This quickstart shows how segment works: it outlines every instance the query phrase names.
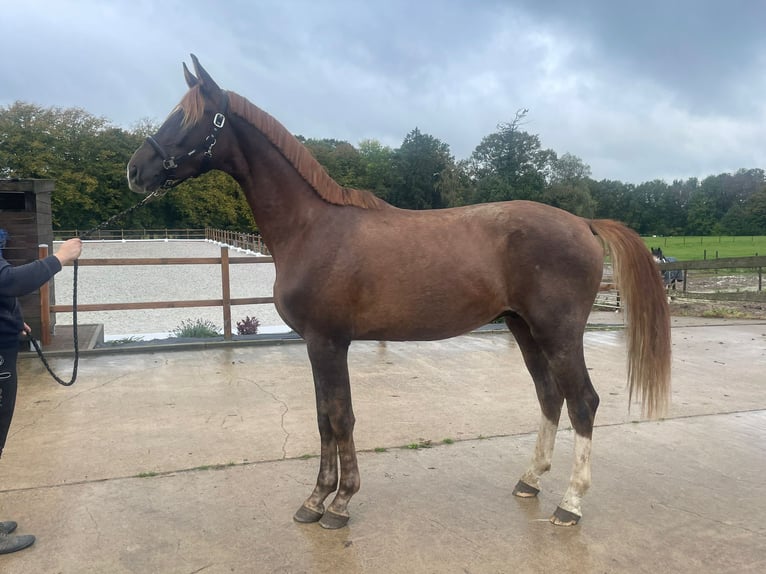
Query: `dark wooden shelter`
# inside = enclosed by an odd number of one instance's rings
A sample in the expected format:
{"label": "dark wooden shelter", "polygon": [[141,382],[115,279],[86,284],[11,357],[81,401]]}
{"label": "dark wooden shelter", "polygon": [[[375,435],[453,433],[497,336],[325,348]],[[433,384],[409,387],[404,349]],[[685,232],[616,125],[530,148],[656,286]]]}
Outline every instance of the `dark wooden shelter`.
{"label": "dark wooden shelter", "polygon": [[[14,265],[19,265],[30,262],[38,258],[40,244],[48,245],[49,253],[53,253],[53,240],[51,206],[51,195],[55,188],[55,182],[51,180],[35,179],[0,180],[0,228],[5,229],[9,235],[7,243],[3,251],[5,259]],[[39,290],[20,298],[26,323],[30,325],[33,333],[41,333],[41,310]],[[53,284],[50,286],[50,303],[54,304],[55,298]],[[51,319],[55,324],[55,314]]]}

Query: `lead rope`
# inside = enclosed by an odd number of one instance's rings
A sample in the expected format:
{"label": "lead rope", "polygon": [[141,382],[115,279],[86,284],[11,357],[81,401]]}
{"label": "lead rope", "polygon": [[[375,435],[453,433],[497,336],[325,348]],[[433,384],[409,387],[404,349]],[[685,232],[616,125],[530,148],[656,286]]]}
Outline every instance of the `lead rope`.
{"label": "lead rope", "polygon": [[77,291],[78,263],[76,259],[73,264],[73,308],[72,312],[73,322],[73,334],[74,356],[72,375],[70,380],[66,381],[59,377],[52,369],[43,353],[39,343],[29,332],[27,336],[37,353],[40,359],[48,372],[56,382],[63,386],[69,386],[73,385],[77,378],[79,361],[79,347],[77,321]]}
{"label": "lead rope", "polygon": [[[72,309],[73,331],[74,359],[72,374],[70,381],[66,381],[61,378],[53,371],[44,355],[39,343],[31,334],[27,333],[27,336],[37,353],[40,359],[48,372],[56,382],[63,386],[69,386],[73,385],[77,378],[79,362],[79,346],[77,322],[77,296],[78,274],[79,263],[76,259],[73,263],[73,298]],[[154,192],[144,197],[139,203],[112,216],[97,226],[80,235],[80,238],[87,238],[97,231],[126,216],[147,203],[152,200],[163,196],[169,189],[163,189]]]}

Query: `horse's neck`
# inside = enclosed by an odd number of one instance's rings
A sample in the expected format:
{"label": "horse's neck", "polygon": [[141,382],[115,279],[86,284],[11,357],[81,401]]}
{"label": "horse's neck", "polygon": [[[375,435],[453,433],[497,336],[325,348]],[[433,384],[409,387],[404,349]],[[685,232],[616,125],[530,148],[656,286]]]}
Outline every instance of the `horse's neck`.
{"label": "horse's neck", "polygon": [[239,144],[239,154],[234,156],[228,171],[240,185],[252,210],[257,225],[272,254],[276,257],[296,241],[304,230],[311,225],[318,212],[332,207],[319,197],[288,160],[261,134],[251,126],[245,126],[238,134]]}

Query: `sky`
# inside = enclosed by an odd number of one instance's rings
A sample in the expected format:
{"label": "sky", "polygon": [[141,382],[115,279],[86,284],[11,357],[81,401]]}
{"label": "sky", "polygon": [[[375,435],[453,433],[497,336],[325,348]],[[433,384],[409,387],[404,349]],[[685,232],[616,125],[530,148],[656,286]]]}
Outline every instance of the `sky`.
{"label": "sky", "polygon": [[666,182],[766,166],[766,2],[759,0],[647,0],[632,2],[613,0],[214,0],[0,0],[0,107],[21,101],[48,107],[78,107],[128,130],[142,120],[162,121],[186,91],[181,65],[193,52],[220,87],[237,92],[280,120],[292,133],[311,138],[334,138],[354,144],[369,138],[396,149],[415,127],[449,145],[455,159],[467,159],[480,142],[523,108],[529,109],[522,129],[539,136],[543,147],[577,156],[591,168],[592,178],[637,183],[663,178]]}

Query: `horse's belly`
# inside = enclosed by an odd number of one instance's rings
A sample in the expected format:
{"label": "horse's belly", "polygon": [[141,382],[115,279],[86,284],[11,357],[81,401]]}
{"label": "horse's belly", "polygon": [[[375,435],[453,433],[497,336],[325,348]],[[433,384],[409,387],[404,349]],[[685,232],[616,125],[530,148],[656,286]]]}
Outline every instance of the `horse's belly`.
{"label": "horse's belly", "polygon": [[398,298],[380,298],[371,305],[359,308],[353,318],[353,329],[355,338],[379,340],[439,340],[463,334],[492,320],[503,312],[502,306],[490,297],[474,299],[466,295],[462,297],[430,295],[426,293],[420,295],[404,294]]}
{"label": "horse's belly", "polygon": [[383,327],[378,329],[374,328],[355,334],[354,339],[363,340],[408,341],[428,341],[446,339],[464,334],[486,323],[486,321],[472,322],[461,321],[448,323],[433,322],[429,324],[421,324],[405,323],[400,325]]}

